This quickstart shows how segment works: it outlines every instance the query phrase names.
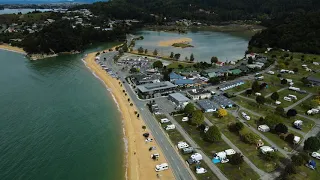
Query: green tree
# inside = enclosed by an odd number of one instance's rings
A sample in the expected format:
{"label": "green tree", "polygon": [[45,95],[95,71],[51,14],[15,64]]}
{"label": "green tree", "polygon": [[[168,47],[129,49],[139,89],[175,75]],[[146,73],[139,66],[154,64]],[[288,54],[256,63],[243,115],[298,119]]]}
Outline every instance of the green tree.
{"label": "green tree", "polygon": [[179,60],[180,56],[182,55],[178,53],[174,55],[174,58],[177,60]]}
{"label": "green tree", "polygon": [[251,144],[256,144],[259,139],[260,139],[259,136],[253,133],[245,131],[243,133],[243,129],[241,132],[240,130],[240,135],[242,140],[246,143]]}
{"label": "green tree", "polygon": [[171,51],[170,58],[174,58],[174,53],[172,52]]}
{"label": "green tree", "polygon": [[285,141],[286,141],[291,144],[295,143],[294,142],[294,137],[295,135],[291,133],[289,134],[285,137]]}
{"label": "green tree", "polygon": [[208,82],[208,83],[212,83],[210,84],[215,85],[220,83],[220,79],[217,77],[211,77]]}
{"label": "green tree", "polygon": [[311,82],[305,77],[304,76],[301,80],[301,82],[305,85],[311,84]]}
{"label": "green tree", "polygon": [[278,133],[282,133],[286,134],[288,132],[288,128],[285,124],[281,123],[277,124],[275,127],[275,131]]}
{"label": "green tree", "polygon": [[290,117],[288,118],[293,117],[297,115],[297,111],[294,109],[289,109],[287,112],[287,117]]}
{"label": "green tree", "polygon": [[277,116],[273,114],[269,114],[271,115],[267,115],[264,119],[264,123],[270,127],[271,127],[271,128],[276,126],[278,123],[282,123],[282,120]]}
{"label": "green tree", "polygon": [[246,95],[251,95],[252,93],[252,89],[247,89],[246,91]]}
{"label": "green tree", "polygon": [[237,132],[241,131],[244,127],[244,124],[240,122],[236,122],[234,125],[234,127]]}
{"label": "green tree", "polygon": [[243,157],[240,153],[236,153],[236,154],[231,155],[229,158],[231,164],[234,165],[239,165],[243,163],[244,162]]}
{"label": "green tree", "polygon": [[156,60],[153,64],[153,67],[156,68],[163,68],[163,64],[159,59],[157,62]]}
{"label": "green tree", "polygon": [[216,142],[221,140],[221,132],[220,132],[218,127],[214,125],[213,127],[212,125],[206,133],[205,136],[208,141],[212,142]]}
{"label": "green tree", "polygon": [[158,52],[156,48],[153,52],[153,55],[157,56],[158,54]]}
{"label": "green tree", "polygon": [[192,123],[197,125],[197,126],[201,125],[204,121],[204,115],[202,111],[200,110],[196,110],[192,112],[192,116],[191,121]]}
{"label": "green tree", "polygon": [[218,58],[214,56],[212,57],[211,58],[211,64],[214,64],[218,62]]}
{"label": "green tree", "polygon": [[254,81],[251,88],[253,92],[259,92],[260,90],[260,86],[258,81]]}
{"label": "green tree", "polygon": [[262,152],[261,154],[262,158],[267,161],[271,161],[274,162],[278,160],[279,159],[279,155],[278,157],[277,153],[272,152],[268,152],[264,154]]}
{"label": "green tree", "polygon": [[146,55],[148,52],[148,50],[146,48],[144,52]]}
{"label": "green tree", "polygon": [[190,56],[190,61],[194,62],[192,61],[194,61],[194,57],[193,52]]}
{"label": "green tree", "polygon": [[256,101],[259,105],[259,109],[261,104],[262,106],[265,102],[265,100],[264,96],[258,96],[256,97]]}
{"label": "green tree", "polygon": [[138,48],[138,53],[142,54],[144,51],[145,50],[141,47]]}
{"label": "green tree", "polygon": [[304,143],[304,150],[309,151],[318,151],[320,148],[320,142],[318,138],[316,137],[309,137]]}
{"label": "green tree", "polygon": [[296,166],[300,166],[304,164],[305,161],[303,156],[299,154],[297,155],[292,155],[291,159],[292,163]]}
{"label": "green tree", "polygon": [[271,98],[272,100],[277,101],[279,99],[279,95],[278,92],[274,92],[273,94],[272,92]]}
{"label": "green tree", "polygon": [[184,109],[184,113],[188,114],[192,114],[195,110],[195,107],[193,103],[188,103],[185,107]]}

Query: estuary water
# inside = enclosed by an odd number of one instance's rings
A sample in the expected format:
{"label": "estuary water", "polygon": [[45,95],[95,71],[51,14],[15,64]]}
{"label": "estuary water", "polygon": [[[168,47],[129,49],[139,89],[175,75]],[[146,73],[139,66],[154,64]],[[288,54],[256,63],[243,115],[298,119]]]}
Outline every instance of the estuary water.
{"label": "estuary water", "polygon": [[[182,54],[180,60],[184,60],[186,56],[188,59],[193,52],[196,61],[203,61],[210,62],[211,57],[214,56],[218,57],[220,61],[232,61],[240,59],[243,57],[247,48],[250,37],[246,34],[236,33],[227,33],[211,31],[190,31],[185,34],[181,34],[170,32],[164,32],[154,31],[142,30],[135,33],[135,35],[141,35],[145,38],[142,40],[136,41],[135,49],[137,49],[140,47],[147,48],[149,52],[153,52],[155,48],[160,54],[164,55],[169,56],[171,52],[178,53]],[[191,38],[193,42],[189,43],[195,47],[188,48],[176,48],[171,46],[167,47],[161,47],[157,44],[161,41],[164,41],[172,39],[177,39],[180,38]]]}
{"label": "estuary water", "polygon": [[[30,61],[22,55],[6,51],[0,50],[0,160],[0,180],[22,180],[49,180],[53,179],[62,180],[68,179],[77,180],[87,179],[94,180],[119,180],[124,179],[124,148],[122,126],[119,112],[104,84],[94,77],[81,60],[83,54],[62,56],[44,60]],[[112,46],[108,45],[104,48]]]}

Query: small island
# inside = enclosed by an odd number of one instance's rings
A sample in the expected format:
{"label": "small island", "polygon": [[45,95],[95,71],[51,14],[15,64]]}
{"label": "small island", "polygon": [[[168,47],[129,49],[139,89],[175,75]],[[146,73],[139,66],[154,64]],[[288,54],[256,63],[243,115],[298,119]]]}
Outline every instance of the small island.
{"label": "small island", "polygon": [[172,44],[173,47],[186,48],[190,47],[194,47],[194,46],[186,42],[182,42],[180,43],[176,43]]}

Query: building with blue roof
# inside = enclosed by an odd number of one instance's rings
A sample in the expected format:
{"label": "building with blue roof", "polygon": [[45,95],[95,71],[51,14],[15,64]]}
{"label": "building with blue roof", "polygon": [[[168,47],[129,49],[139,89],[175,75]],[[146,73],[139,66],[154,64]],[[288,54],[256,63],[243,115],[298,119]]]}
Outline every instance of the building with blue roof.
{"label": "building with blue roof", "polygon": [[171,72],[169,75],[170,81],[173,82],[177,80],[187,79],[185,77],[178,74],[174,72]]}
{"label": "building with blue roof", "polygon": [[180,86],[186,86],[191,87],[189,86],[194,86],[195,83],[194,80],[188,79],[178,79],[180,80],[175,80],[174,83],[175,85]]}

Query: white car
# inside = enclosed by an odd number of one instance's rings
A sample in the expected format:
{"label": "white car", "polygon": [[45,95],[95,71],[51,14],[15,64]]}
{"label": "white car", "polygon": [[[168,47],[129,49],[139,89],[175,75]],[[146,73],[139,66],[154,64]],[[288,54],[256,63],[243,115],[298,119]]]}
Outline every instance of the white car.
{"label": "white car", "polygon": [[314,152],[310,155],[313,157],[320,160],[320,153],[316,152]]}
{"label": "white car", "polygon": [[198,167],[200,168],[196,168],[196,174],[203,174],[207,172],[207,170],[202,167]]}
{"label": "white car", "polygon": [[153,139],[152,138],[148,138],[144,141],[149,142],[153,142]]}
{"label": "white car", "polygon": [[275,73],[272,71],[268,71],[268,74],[274,75]]}
{"label": "white car", "polygon": [[186,122],[190,119],[187,117],[183,117],[182,120],[182,122]]}
{"label": "white car", "polygon": [[151,155],[151,159],[158,159],[160,155],[157,153],[155,154],[153,154]]}
{"label": "white car", "polygon": [[205,133],[209,130],[209,126],[206,126],[204,130],[204,134]]}
{"label": "white car", "polygon": [[166,118],[164,118],[159,121],[162,123],[166,123],[170,122],[170,120]]}

